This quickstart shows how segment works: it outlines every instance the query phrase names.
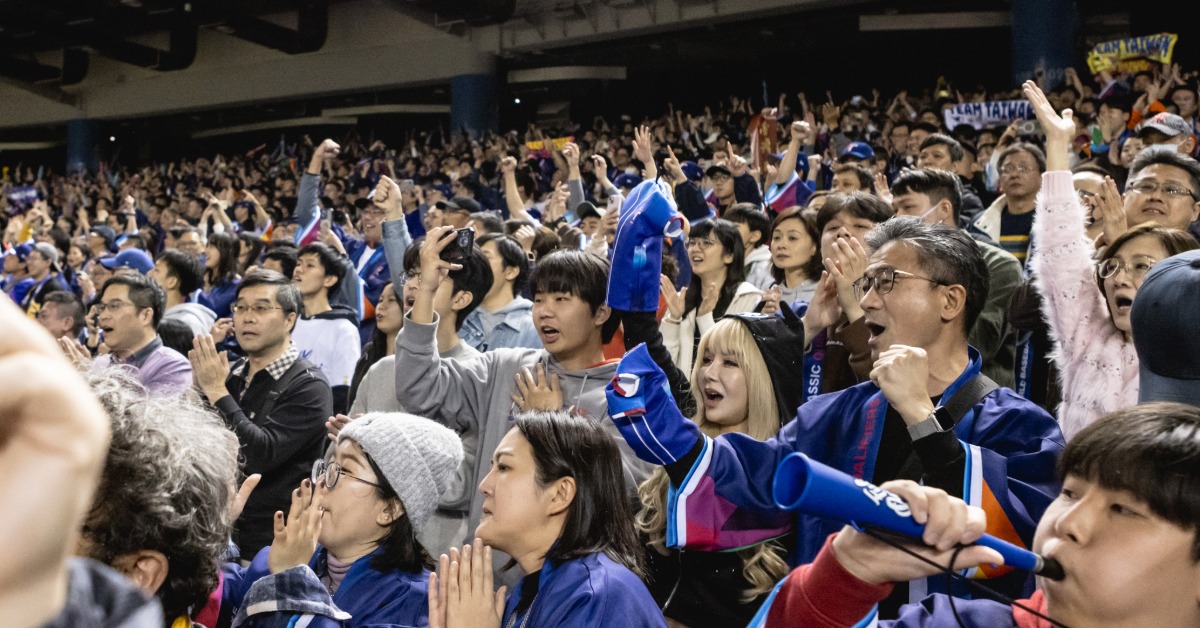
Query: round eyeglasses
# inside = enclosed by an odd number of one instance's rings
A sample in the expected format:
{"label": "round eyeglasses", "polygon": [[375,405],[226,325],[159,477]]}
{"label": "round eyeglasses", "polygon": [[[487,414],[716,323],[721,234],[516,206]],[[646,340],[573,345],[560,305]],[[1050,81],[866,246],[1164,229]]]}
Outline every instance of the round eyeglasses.
{"label": "round eyeglasses", "polygon": [[344,475],[350,478],[377,488],[382,488],[379,484],[368,481],[346,472],[338,463],[334,462],[326,463],[325,459],[319,459],[314,462],[310,479],[314,488],[323,477],[324,479],[326,488],[331,490],[336,486],[341,475]]}
{"label": "round eyeglasses", "polygon": [[1097,270],[1101,278],[1112,278],[1119,270],[1125,270],[1134,281],[1141,281],[1158,261],[1148,256],[1137,255],[1127,262],[1116,258],[1111,258],[1104,260],[1098,265]]}

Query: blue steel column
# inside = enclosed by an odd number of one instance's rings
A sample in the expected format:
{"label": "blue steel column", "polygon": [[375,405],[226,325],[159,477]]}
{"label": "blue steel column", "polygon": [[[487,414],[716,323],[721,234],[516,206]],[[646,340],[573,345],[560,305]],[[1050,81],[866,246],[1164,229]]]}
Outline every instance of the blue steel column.
{"label": "blue steel column", "polygon": [[67,121],[67,162],[66,169],[68,173],[83,172],[96,173],[100,164],[96,147],[100,130],[100,121],[93,119],[80,118]]}
{"label": "blue steel column", "polygon": [[1047,80],[1044,84],[1048,89],[1061,81],[1064,69],[1075,65],[1074,48],[1078,17],[1077,9],[1074,0],[1012,0],[1012,74],[1015,85],[1032,78],[1038,70],[1044,72]]}
{"label": "blue steel column", "polygon": [[472,137],[478,137],[486,131],[498,131],[499,115],[496,91],[496,80],[493,74],[469,74],[451,77],[451,129],[455,132],[466,128]]}

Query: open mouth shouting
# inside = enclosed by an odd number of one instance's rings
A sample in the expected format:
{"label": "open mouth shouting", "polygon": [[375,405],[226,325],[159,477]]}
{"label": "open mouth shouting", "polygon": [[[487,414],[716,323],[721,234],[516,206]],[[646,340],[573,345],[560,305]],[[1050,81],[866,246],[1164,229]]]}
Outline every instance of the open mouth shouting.
{"label": "open mouth shouting", "polygon": [[561,337],[561,332],[556,328],[548,325],[544,325],[538,328],[538,331],[544,345],[549,345],[555,342]]}
{"label": "open mouth shouting", "polygon": [[703,399],[705,407],[709,409],[716,407],[725,397],[723,393],[716,389],[711,387],[706,387],[703,391]]}

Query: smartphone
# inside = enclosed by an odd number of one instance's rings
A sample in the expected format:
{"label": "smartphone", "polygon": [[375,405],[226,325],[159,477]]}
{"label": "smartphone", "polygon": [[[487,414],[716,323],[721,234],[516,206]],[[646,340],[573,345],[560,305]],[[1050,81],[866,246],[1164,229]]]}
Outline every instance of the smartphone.
{"label": "smartphone", "polygon": [[619,212],[624,199],[624,197],[619,193],[613,194],[608,197],[606,213],[611,212]]}
{"label": "smartphone", "polygon": [[414,181],[411,179],[403,179],[399,181],[398,186],[401,192],[412,192],[415,187]]}
{"label": "smartphone", "polygon": [[454,238],[441,253],[441,259],[452,262],[460,262],[466,259],[474,244],[474,229],[468,227],[457,230]]}

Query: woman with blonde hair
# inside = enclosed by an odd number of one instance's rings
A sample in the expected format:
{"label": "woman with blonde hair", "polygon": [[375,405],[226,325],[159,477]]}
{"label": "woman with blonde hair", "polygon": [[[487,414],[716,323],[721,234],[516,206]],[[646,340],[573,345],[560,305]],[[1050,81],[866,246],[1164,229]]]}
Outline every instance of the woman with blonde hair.
{"label": "woman with blonde hair", "polygon": [[[758,440],[771,439],[794,413],[800,397],[800,363],[803,352],[803,338],[795,319],[743,314],[720,320],[701,338],[691,376],[691,391],[698,408],[692,419],[710,437],[736,431]],[[662,466],[638,488],[643,508],[635,519],[639,530],[649,544],[648,567],[651,591],[671,626],[723,626],[747,624],[776,582],[787,573],[785,537],[731,552],[680,551],[668,548],[665,509],[669,479]]]}

